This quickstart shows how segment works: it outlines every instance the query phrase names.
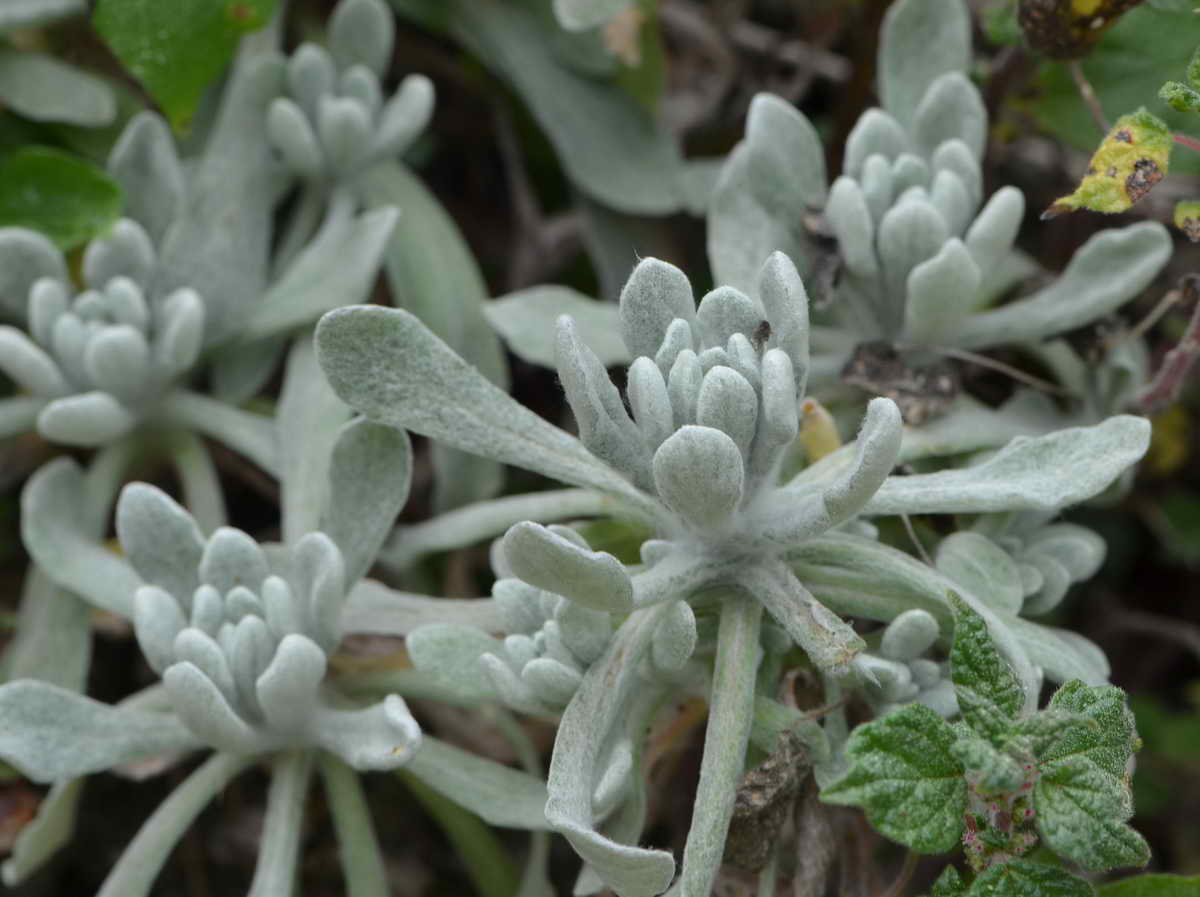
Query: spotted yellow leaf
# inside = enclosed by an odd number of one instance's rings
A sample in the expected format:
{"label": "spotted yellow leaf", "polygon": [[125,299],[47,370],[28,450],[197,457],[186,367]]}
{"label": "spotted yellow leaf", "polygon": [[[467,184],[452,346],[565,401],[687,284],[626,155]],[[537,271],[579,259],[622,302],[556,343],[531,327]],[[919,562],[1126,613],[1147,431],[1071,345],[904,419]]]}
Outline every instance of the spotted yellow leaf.
{"label": "spotted yellow leaf", "polygon": [[1185,200],[1176,204],[1174,212],[1174,224],[1193,242],[1200,242],[1200,200]]}
{"label": "spotted yellow leaf", "polygon": [[1116,213],[1125,211],[1142,198],[1166,175],[1172,142],[1171,133],[1164,122],[1143,109],[1121,117],[1106,136],[1091,160],[1087,172],[1074,193],[1056,200],[1042,215],[1043,220],[1081,208],[1104,213]]}

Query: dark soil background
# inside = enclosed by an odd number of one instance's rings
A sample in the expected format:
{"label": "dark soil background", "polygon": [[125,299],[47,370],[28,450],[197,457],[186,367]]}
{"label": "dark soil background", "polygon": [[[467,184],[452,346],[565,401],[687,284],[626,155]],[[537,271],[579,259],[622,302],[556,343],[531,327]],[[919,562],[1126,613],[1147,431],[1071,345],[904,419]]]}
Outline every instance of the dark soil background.
{"label": "dark soil background", "polygon": [[[1175,407],[1155,420],[1155,444],[1130,494],[1117,506],[1070,514],[1108,538],[1109,558],[1094,580],[1074,588],[1053,620],[1098,642],[1112,662],[1112,681],[1130,692],[1145,745],[1138,758],[1135,825],[1153,845],[1153,870],[1200,874],[1200,423],[1200,390],[1192,384]],[[438,104],[430,131],[411,158],[458,224],[483,267],[494,296],[535,283],[564,282],[595,296],[601,287],[584,251],[578,209],[553,151],[515,94],[460,47],[400,21],[393,76],[424,71],[437,84]],[[749,100],[759,90],[774,90],[802,108],[826,138],[830,178],[837,175],[846,135],[861,112],[872,105],[876,37],[887,0],[663,0],[661,18],[669,81],[660,112],[679,125],[689,155],[718,155],[740,139]],[[1109,217],[1080,213],[1041,223],[1037,213],[1075,186],[1087,156],[1038,131],[1034,114],[1042,62],[1018,45],[994,45],[980,27],[976,34],[977,74],[992,115],[991,141],[984,163],[986,194],[1007,183],[1023,189],[1029,209],[1020,244],[1050,271],[1060,270],[1077,247],[1098,230],[1145,217],[1169,219],[1171,198],[1155,193],[1128,215]],[[137,784],[108,775],[91,777],[83,800],[78,833],[70,847],[33,880],[11,893],[28,897],[92,893],[142,822],[189,770],[185,766]],[[239,778],[183,840],[153,892],[162,897],[224,897],[243,893],[252,873],[265,792],[266,775],[254,773]],[[479,892],[448,838],[397,776],[370,776],[368,791],[398,897],[458,897]],[[843,870],[829,893],[878,897],[920,893],[945,861],[926,858],[913,870],[901,850],[877,838],[854,813],[834,817]],[[20,543],[18,497],[24,478],[57,450],[31,435],[0,444],[0,622],[10,624],[26,562]],[[652,840],[679,848],[686,832],[702,738],[702,725],[693,725],[680,746],[655,767]],[[89,694],[103,700],[120,699],[151,679],[127,627],[98,617]],[[666,257],[687,270],[698,288],[708,282],[702,220],[679,216],[627,220],[640,254]],[[343,893],[331,821],[319,788],[309,798],[299,895],[329,897]],[[233,525],[270,539],[276,512],[275,486],[239,459],[221,452]],[[438,736],[505,760],[508,747],[486,724],[463,713],[414,702],[417,717]],[[430,585],[449,594],[482,594],[487,585],[484,553],[471,550],[429,565]],[[516,398],[549,418],[564,421],[564,403],[553,373],[511,358]],[[0,782],[0,851],[32,814],[42,792],[17,778]],[[1183,274],[1200,270],[1200,250],[1177,235],[1177,251],[1167,273],[1122,314],[1137,322]],[[50,34],[61,55],[96,60],[106,52],[84,24]],[[1156,360],[1175,343],[1192,309],[1176,308],[1149,332]],[[312,34],[333,3],[295,3],[289,42]],[[406,518],[421,519],[430,512],[430,475],[422,453]],[[559,838],[553,847],[552,870],[560,893],[568,893],[578,862]],[[396,645],[361,639],[345,646],[349,661],[396,652]],[[504,851],[518,861],[528,847],[526,834],[497,832]],[[992,377],[976,376],[974,387],[993,398],[1006,387]],[[548,758],[552,732],[535,724],[530,730]],[[532,484],[531,476],[513,471],[508,482],[511,492]],[[1197,178],[1180,175],[1178,189],[1200,192]],[[171,488],[161,471],[145,470],[141,476]],[[744,893],[732,876],[720,886],[726,894]]]}

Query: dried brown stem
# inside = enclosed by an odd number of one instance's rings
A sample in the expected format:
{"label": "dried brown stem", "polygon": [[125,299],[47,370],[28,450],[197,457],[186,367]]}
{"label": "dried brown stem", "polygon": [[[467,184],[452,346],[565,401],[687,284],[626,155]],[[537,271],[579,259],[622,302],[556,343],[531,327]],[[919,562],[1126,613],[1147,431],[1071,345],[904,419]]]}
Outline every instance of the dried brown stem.
{"label": "dried brown stem", "polygon": [[1151,414],[1161,411],[1176,399],[1189,373],[1200,355],[1200,275],[1191,274],[1181,279],[1180,287],[1185,300],[1193,304],[1192,315],[1178,344],[1168,352],[1151,383],[1140,392],[1136,400],[1136,405],[1142,413]]}
{"label": "dried brown stem", "polygon": [[1084,73],[1079,60],[1072,60],[1066,63],[1082,99],[1102,133],[1107,133],[1110,127],[1098,98],[1092,86]]}

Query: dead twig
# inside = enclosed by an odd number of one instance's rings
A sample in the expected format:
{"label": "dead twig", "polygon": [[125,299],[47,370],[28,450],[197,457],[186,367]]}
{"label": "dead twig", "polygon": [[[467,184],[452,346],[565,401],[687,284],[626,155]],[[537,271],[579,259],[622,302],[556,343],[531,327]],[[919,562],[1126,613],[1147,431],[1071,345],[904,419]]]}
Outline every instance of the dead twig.
{"label": "dead twig", "polygon": [[1192,315],[1178,344],[1168,352],[1153,379],[1138,395],[1134,405],[1144,414],[1154,414],[1164,409],[1176,399],[1187,377],[1200,355],[1200,275],[1190,274],[1181,279],[1180,286],[1184,300],[1193,303]]}

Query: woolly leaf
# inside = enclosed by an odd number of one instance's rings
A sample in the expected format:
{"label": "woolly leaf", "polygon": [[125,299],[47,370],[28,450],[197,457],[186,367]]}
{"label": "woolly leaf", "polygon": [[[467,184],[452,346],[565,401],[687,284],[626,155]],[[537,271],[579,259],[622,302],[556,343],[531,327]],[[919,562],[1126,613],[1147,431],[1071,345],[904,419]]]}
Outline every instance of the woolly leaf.
{"label": "woolly leaf", "polygon": [[204,91],[221,73],[231,58],[242,35],[266,25],[274,11],[275,0],[229,0],[220,3],[209,0],[182,0],[176,3],[164,4],[146,0],[100,0],[93,14],[93,25],[117,57],[162,107],[176,131],[186,131]]}
{"label": "woolly leaf", "polygon": [[936,563],[937,569],[1005,616],[1016,616],[1022,606],[1024,596],[1018,567],[1009,554],[993,541],[976,533],[960,532],[948,536],[938,545]]}
{"label": "woolly leaf", "polygon": [[632,359],[621,338],[618,311],[614,305],[591,299],[568,287],[556,285],[532,286],[483,304],[483,314],[516,355],[527,362],[553,368],[555,364],[554,334],[557,317],[567,313],[575,320],[579,335],[605,366],[627,363]]}
{"label": "woolly leaf", "polygon": [[33,680],[20,680],[0,686],[0,756],[35,782],[50,783],[104,770],[140,758],[199,747],[194,735],[172,714],[141,712],[109,706],[60,687]]}
{"label": "woolly leaf", "polygon": [[971,58],[970,18],[966,5],[958,0],[902,0],[888,8],[881,31],[878,67],[880,95],[885,109],[906,127],[912,124],[918,107],[928,88],[941,75],[948,72],[965,72]]}
{"label": "woolly leaf", "polygon": [[55,122],[86,127],[98,127],[111,124],[115,118],[117,109],[114,93],[106,81],[45,54],[2,51],[0,55],[0,101],[23,117],[38,121]]}
{"label": "woolly leaf", "polygon": [[850,767],[844,776],[820,792],[824,802],[863,807],[870,821],[882,834],[921,853],[941,853],[954,847],[962,831],[967,795],[962,767],[951,751],[956,738],[954,731],[936,712],[920,704],[911,704],[893,713],[855,728],[845,748]]}
{"label": "woolly leaf", "polygon": [[1048,708],[1082,715],[1096,721],[1097,728],[1080,730],[1076,733],[1066,732],[1063,737],[1044,747],[1038,754],[1039,761],[1044,763],[1080,754],[1115,778],[1124,779],[1129,760],[1140,745],[1135,728],[1134,716],[1127,705],[1125,694],[1118,688],[1108,685],[1090,686],[1074,679],[1064,684],[1051,699]]}
{"label": "woolly leaf", "polygon": [[1119,118],[1090,160],[1087,173],[1074,193],[1057,199],[1042,215],[1044,219],[1082,208],[1110,214],[1126,211],[1148,193],[1167,173],[1172,141],[1171,132],[1164,122],[1142,108],[1136,112]]}

